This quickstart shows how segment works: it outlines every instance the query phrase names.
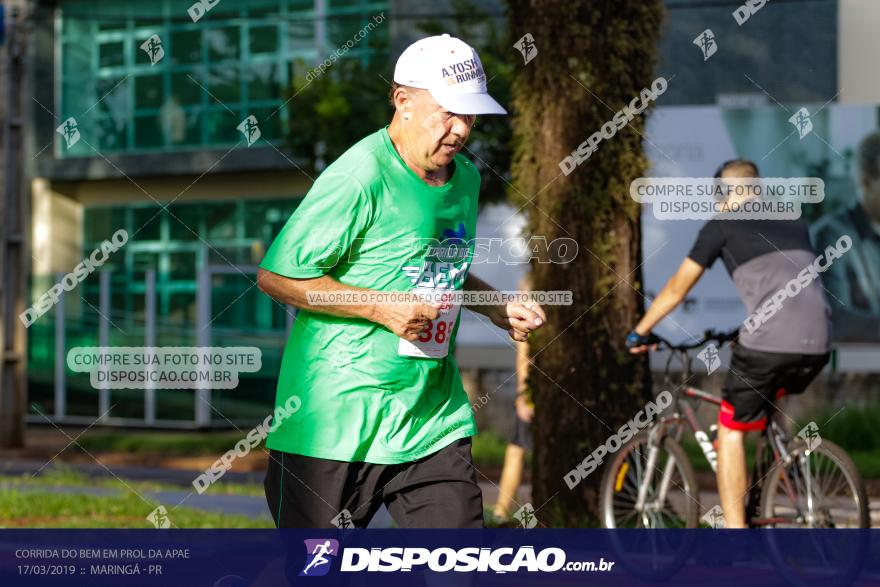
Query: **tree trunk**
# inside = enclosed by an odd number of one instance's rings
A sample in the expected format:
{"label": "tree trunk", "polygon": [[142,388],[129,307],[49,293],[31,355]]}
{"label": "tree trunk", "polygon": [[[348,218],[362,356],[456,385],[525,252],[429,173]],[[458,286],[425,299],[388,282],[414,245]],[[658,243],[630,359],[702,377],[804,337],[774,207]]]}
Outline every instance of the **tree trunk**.
{"label": "tree trunk", "polygon": [[532,263],[532,285],[535,290],[572,290],[573,305],[548,307],[548,324],[531,338],[529,384],[535,400],[533,502],[539,522],[548,526],[574,526],[598,523],[598,485],[604,467],[600,467],[570,490],[563,477],[637,413],[650,397],[650,374],[646,358],[628,355],[623,340],[643,312],[641,261],[640,205],[629,197],[629,182],[646,173],[647,161],[642,148],[645,114],[638,115],[612,138],[602,140],[597,150],[566,177],[558,163],[652,84],[662,17],[662,0],[564,1],[509,0],[511,29],[514,40],[530,32],[539,54],[518,69],[513,88],[514,128],[513,199],[526,207],[531,235],[575,239],[580,247],[576,258],[568,264]]}

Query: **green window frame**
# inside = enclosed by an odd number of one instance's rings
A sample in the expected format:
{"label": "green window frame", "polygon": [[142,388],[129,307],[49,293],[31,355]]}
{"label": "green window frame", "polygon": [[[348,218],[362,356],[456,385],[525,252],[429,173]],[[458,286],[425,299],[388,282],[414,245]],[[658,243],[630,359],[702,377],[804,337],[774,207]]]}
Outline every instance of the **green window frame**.
{"label": "green window frame", "polygon": [[[288,103],[292,75],[304,73],[356,34],[372,17],[388,10],[388,1],[349,0],[222,0],[195,23],[186,11],[196,0],[158,0],[147,5],[134,5],[114,0],[67,0],[58,11],[58,53],[56,79],[59,99],[57,124],[74,116],[81,139],[69,147],[56,135],[55,152],[58,157],[93,157],[111,153],[145,153],[235,146],[244,140],[236,127],[249,115],[256,117],[263,138],[275,144],[281,143],[289,116]],[[374,34],[386,40],[378,46],[387,47],[387,20],[345,53],[344,58],[359,58],[367,64],[388,50],[372,47],[369,39]],[[154,64],[140,46],[154,34],[159,36],[165,56]]]}

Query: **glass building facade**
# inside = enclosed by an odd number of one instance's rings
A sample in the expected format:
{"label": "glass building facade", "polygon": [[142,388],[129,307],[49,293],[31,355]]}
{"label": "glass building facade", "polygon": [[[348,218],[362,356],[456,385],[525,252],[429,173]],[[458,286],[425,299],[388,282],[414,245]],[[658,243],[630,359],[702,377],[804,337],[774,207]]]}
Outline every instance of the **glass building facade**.
{"label": "glass building facade", "polygon": [[[60,355],[77,346],[151,346],[188,346],[256,346],[263,352],[260,372],[240,374],[240,384],[233,390],[213,390],[208,422],[198,417],[199,405],[193,390],[156,389],[151,416],[144,390],[109,390],[107,422],[226,426],[263,419],[272,406],[282,351],[294,312],[264,295],[256,286],[256,268],[269,244],[303,198],[307,184],[268,178],[265,169],[238,165],[234,172],[241,182],[218,185],[218,196],[187,194],[165,208],[140,193],[137,201],[121,201],[111,186],[91,182],[86,165],[82,176],[64,179],[88,185],[100,204],[84,203],[76,219],[83,259],[121,227],[129,233],[129,241],[29,329],[29,400],[32,415],[63,413],[67,421],[93,421],[101,412],[101,393],[92,386],[87,375],[73,372],[59,361]],[[252,114],[257,120],[263,138],[283,150],[289,117],[310,115],[297,111],[292,88],[310,69],[352,39],[390,3],[364,0],[222,0],[191,15],[196,0],[156,0],[145,4],[112,0],[65,0],[55,9],[54,98],[55,125],[73,116],[82,139],[68,147],[56,137],[54,153],[47,150],[42,156],[77,165],[77,159],[103,162],[121,155],[150,155],[159,165],[176,157],[191,157],[197,174],[211,172],[216,152],[202,166],[199,151],[245,149],[237,124]],[[360,60],[364,65],[389,58],[387,22],[356,42],[339,58]],[[276,181],[263,199],[235,188],[250,182]],[[59,281],[59,276],[35,275],[30,286],[37,297]],[[161,181],[161,171],[136,166],[119,171],[137,183],[140,172]],[[210,307],[206,336],[199,322],[199,308]],[[285,157],[274,170],[289,173],[295,167]]]}
{"label": "glass building facade", "polygon": [[[60,50],[56,77],[60,99],[61,121],[73,115],[83,137],[94,137],[66,149],[56,148],[57,157],[95,156],[95,150],[105,153],[130,153],[231,146],[242,140],[235,126],[251,114],[257,118],[264,139],[279,142],[290,110],[282,107],[289,102],[293,76],[306,74],[309,68],[346,42],[374,16],[387,9],[387,3],[362,0],[221,0],[194,23],[188,11],[192,0],[159,0],[146,3],[126,3],[115,0],[64,1],[59,12],[57,45]],[[371,62],[387,45],[388,26],[380,26],[346,52],[345,57]]]}

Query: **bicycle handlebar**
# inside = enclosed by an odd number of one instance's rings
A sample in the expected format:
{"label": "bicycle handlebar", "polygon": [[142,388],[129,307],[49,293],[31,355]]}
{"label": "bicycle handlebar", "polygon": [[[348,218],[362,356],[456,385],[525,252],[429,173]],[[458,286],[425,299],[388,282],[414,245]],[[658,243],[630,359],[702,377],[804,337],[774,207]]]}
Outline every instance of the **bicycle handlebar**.
{"label": "bicycle handlebar", "polygon": [[708,342],[715,341],[720,345],[730,341],[735,341],[739,334],[738,329],[727,331],[719,331],[708,329],[703,334],[703,338],[698,341],[687,343],[673,344],[666,339],[657,335],[652,335],[658,340],[661,345],[658,349],[664,348],[675,351],[685,351],[697,348],[702,346]]}

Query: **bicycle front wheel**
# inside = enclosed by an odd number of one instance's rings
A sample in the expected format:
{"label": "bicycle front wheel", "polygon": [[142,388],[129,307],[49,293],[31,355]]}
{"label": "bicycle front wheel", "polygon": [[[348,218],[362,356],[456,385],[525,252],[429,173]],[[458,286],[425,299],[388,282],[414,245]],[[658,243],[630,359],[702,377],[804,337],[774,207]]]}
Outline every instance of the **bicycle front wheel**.
{"label": "bicycle front wheel", "polygon": [[868,528],[870,524],[868,502],[863,481],[853,462],[844,450],[824,438],[813,450],[808,450],[804,440],[796,439],[789,444],[788,449],[791,458],[788,464],[778,462],[772,467],[762,491],[761,510],[764,525],[779,528]]}
{"label": "bicycle front wheel", "polygon": [[[650,481],[648,476],[650,452],[649,435],[644,432],[635,436],[630,442],[623,446],[606,468],[600,486],[600,509],[603,526],[607,528],[695,528],[699,526],[699,506],[697,482],[689,460],[680,445],[668,436],[657,449],[656,459],[651,470]],[[639,490],[644,485],[645,495],[644,504],[638,505]]]}

